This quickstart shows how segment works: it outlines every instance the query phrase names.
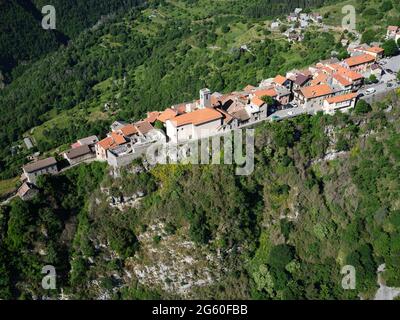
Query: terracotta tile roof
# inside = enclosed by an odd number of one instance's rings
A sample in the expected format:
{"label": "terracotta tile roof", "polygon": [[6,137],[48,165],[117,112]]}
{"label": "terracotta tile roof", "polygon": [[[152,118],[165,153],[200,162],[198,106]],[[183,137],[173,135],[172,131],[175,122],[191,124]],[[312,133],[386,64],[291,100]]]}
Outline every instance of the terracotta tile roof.
{"label": "terracotta tile roof", "polygon": [[375,58],[372,56],[368,54],[362,54],[364,55],[354,56],[349,58],[343,61],[350,67],[352,67],[357,66],[362,64],[371,63],[375,61]]}
{"label": "terracotta tile roof", "polygon": [[270,88],[266,89],[256,90],[253,94],[259,98],[262,98],[264,96],[276,97],[278,95],[275,89],[273,88]]}
{"label": "terracotta tile roof", "polygon": [[127,137],[131,136],[137,133],[138,132],[136,127],[132,124],[128,124],[120,129],[119,130],[122,134],[123,135]]}
{"label": "terracotta tile roof", "polygon": [[164,123],[168,120],[171,119],[177,115],[177,113],[176,111],[171,109],[172,108],[168,108],[159,115],[157,120],[158,120]]}
{"label": "terracotta tile roof", "polygon": [[280,75],[277,75],[274,79],[274,81],[276,84],[283,85],[287,80],[288,79]]}
{"label": "terracotta tile roof", "polygon": [[253,104],[259,107],[260,107],[266,103],[263,100],[256,96],[257,97],[254,97],[251,101]]}
{"label": "terracotta tile roof", "polygon": [[363,78],[364,78],[364,76],[356,72],[346,68],[340,65],[331,65],[332,69],[333,67],[335,71],[342,76],[342,77],[347,78],[353,81],[359,80]]}
{"label": "terracotta tile roof", "polygon": [[324,73],[320,73],[312,80],[311,81],[311,86],[314,86],[319,84],[326,83],[328,80],[328,76]]}
{"label": "terracotta tile roof", "polygon": [[112,132],[110,136],[102,140],[98,143],[104,150],[108,150],[109,149],[117,146],[126,143],[126,141],[124,137],[120,134],[113,132]]}
{"label": "terracotta tile roof", "polygon": [[255,89],[257,88],[251,85],[247,85],[244,89],[245,92],[250,92]]}
{"label": "terracotta tile roof", "polygon": [[150,123],[146,121],[142,121],[135,124],[137,129],[142,135],[146,135],[146,134],[154,129],[154,128]]}
{"label": "terracotta tile roof", "polygon": [[357,97],[357,93],[348,93],[350,94],[341,95],[333,97],[326,99],[326,100],[329,104],[338,103],[351,100],[356,98]]}
{"label": "terracotta tile roof", "polygon": [[301,93],[308,99],[316,98],[327,95],[332,94],[333,92],[330,86],[326,84],[320,84],[322,85],[312,86],[306,87],[301,89]]}
{"label": "terracotta tile roof", "polygon": [[115,145],[114,141],[112,137],[106,137],[106,138],[98,142],[98,145],[105,150],[107,150],[111,148],[112,146],[116,146]]}
{"label": "terracotta tile roof", "polygon": [[198,125],[223,118],[222,114],[219,112],[211,108],[207,108],[203,109],[199,109],[195,111],[174,117],[174,118],[170,119],[171,122],[175,124],[176,127],[178,127],[189,124]]}
{"label": "terracotta tile roof", "polygon": [[57,163],[56,159],[53,157],[49,157],[51,158],[48,158],[31,163],[27,164],[28,165],[23,166],[24,171],[25,171],[28,173],[30,173],[56,165]]}
{"label": "terracotta tile roof", "polygon": [[112,131],[111,136],[116,144],[119,145],[123,144],[127,142],[125,138],[120,134],[113,132]]}
{"label": "terracotta tile roof", "polygon": [[147,114],[147,118],[144,120],[150,123],[154,123],[158,118],[160,114],[160,112],[156,111],[152,111],[154,112],[148,112]]}
{"label": "terracotta tile roof", "polygon": [[380,54],[378,53],[383,53],[384,51],[384,49],[376,46],[369,48],[364,51]]}
{"label": "terracotta tile roof", "polygon": [[333,77],[335,79],[343,86],[350,86],[352,83],[341,75],[339,74],[334,74]]}

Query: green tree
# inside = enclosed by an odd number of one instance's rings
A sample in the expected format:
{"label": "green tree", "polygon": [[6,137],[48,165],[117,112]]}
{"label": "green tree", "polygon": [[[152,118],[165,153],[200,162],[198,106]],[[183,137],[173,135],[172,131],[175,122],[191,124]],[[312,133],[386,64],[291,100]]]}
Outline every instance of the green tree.
{"label": "green tree", "polygon": [[376,41],[376,32],[374,30],[370,29],[368,30],[366,30],[362,35],[362,37],[361,42],[364,43],[370,44],[372,42]]}
{"label": "green tree", "polygon": [[370,112],[372,109],[370,105],[364,100],[359,100],[356,105],[355,108],[355,113],[358,114],[364,114]]}
{"label": "green tree", "polygon": [[397,54],[398,50],[397,44],[396,44],[395,40],[391,39],[386,41],[385,41],[382,46],[382,47],[385,51],[385,56],[393,56]]}

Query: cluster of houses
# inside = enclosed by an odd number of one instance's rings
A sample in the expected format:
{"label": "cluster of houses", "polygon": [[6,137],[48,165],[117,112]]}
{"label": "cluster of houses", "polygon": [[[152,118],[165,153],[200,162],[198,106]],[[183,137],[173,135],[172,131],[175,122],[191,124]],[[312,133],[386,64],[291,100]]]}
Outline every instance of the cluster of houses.
{"label": "cluster of houses", "polygon": [[[332,114],[338,111],[346,112],[355,106],[358,95],[357,91],[363,86],[365,78],[371,75],[379,66],[378,62],[383,56],[384,50],[377,46],[362,45],[349,50],[352,56],[342,61],[335,58],[322,61],[303,70],[292,70],[286,74],[263,80],[258,86],[248,85],[241,90],[225,94],[214,92],[206,88],[200,90],[199,99],[171,106],[163,111],[148,112],[146,118],[134,123],[126,123],[118,120],[111,125],[111,129],[105,138],[99,141],[96,136],[84,138],[71,145],[71,149],[63,153],[63,157],[68,161],[71,166],[90,159],[108,162],[109,166],[118,167],[128,165],[135,159],[142,156],[153,142],[164,140],[171,144],[179,145],[192,140],[196,140],[223,133],[268,119],[281,106],[286,106],[290,104],[294,107],[304,108],[311,113],[321,111],[327,114]],[[36,193],[35,186],[37,177],[43,174],[58,174],[57,162],[53,157],[28,164],[23,167],[22,186],[18,192],[21,198],[28,199]],[[396,34],[400,31],[397,27]]]}
{"label": "cluster of houses", "polygon": [[[282,34],[287,37],[289,42],[294,42],[303,41],[304,37],[302,31],[308,28],[312,24],[322,24],[323,17],[318,13],[305,13],[302,8],[297,8],[287,16],[287,22],[291,26]],[[271,29],[275,30],[279,29],[282,23],[279,19],[271,23]]]}

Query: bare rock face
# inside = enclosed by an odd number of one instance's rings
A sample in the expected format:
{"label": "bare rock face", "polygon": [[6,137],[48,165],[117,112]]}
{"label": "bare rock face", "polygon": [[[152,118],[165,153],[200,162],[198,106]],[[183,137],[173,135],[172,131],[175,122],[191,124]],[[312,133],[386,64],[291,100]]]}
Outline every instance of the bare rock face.
{"label": "bare rock face", "polygon": [[221,270],[221,265],[219,259],[216,255],[211,254],[207,248],[198,246],[175,235],[167,235],[161,222],[150,226],[146,232],[138,236],[140,243],[140,253],[126,262],[125,272],[130,275],[134,275],[141,284],[147,287],[160,289],[167,292],[186,298],[192,298],[192,290],[199,287],[211,285],[219,279],[219,274]]}

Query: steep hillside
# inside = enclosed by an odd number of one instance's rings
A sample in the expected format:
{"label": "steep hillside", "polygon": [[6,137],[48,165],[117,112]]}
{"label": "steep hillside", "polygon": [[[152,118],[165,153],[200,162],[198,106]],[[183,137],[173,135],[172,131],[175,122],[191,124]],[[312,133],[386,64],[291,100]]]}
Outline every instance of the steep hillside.
{"label": "steep hillside", "polygon": [[[29,203],[17,201],[4,208],[1,216],[0,297],[26,298],[48,296],[40,287],[38,266],[48,262],[56,266],[59,286],[49,294],[58,298],[61,289],[68,298],[111,299],[187,298],[250,299],[345,299],[372,298],[377,290],[376,273],[379,264],[387,264],[383,276],[388,286],[399,287],[399,251],[400,215],[399,190],[400,92],[373,106],[373,111],[358,108],[350,115],[302,117],[280,123],[263,124],[256,128],[256,146],[255,171],[248,177],[236,177],[233,165],[161,165],[146,169],[138,162],[116,174],[98,165],[83,166],[61,176],[41,179],[42,196]],[[350,264],[357,269],[357,290],[342,290],[340,268]]]}
{"label": "steep hillside", "polygon": [[[46,53],[56,50],[60,45],[66,45],[69,39],[73,39],[82,31],[96,24],[102,16],[107,16],[120,12],[124,12],[128,9],[136,6],[142,2],[141,0],[115,0],[101,1],[97,0],[81,1],[56,0],[51,3],[56,9],[56,30],[42,30],[41,23],[43,16],[41,12],[42,7],[49,4],[48,1],[38,0],[0,0],[0,71],[8,76],[10,71],[21,62],[25,64],[41,56]],[[18,72],[13,76],[18,76]]]}
{"label": "steep hillside", "polygon": [[[81,35],[66,48],[50,54],[30,67],[8,87],[0,92],[0,107],[4,115],[0,120],[0,143],[1,149],[0,174],[5,178],[13,177],[24,158],[24,154],[11,158],[10,147],[24,135],[33,135],[40,151],[45,152],[84,135],[101,132],[105,121],[111,121],[117,117],[124,119],[140,119],[148,110],[163,109],[172,104],[197,98],[199,88],[207,86],[214,90],[223,92],[240,89],[249,84],[257,84],[260,80],[297,67],[303,67],[321,59],[329,57],[332,50],[340,50],[339,37],[312,29],[302,44],[289,44],[282,35],[270,34],[268,20],[252,20],[242,13],[246,6],[244,2],[219,1],[201,0],[194,3],[182,1],[152,2],[144,10],[133,10],[121,18],[113,17],[107,22]],[[103,108],[105,103],[110,103],[113,107],[106,113]],[[247,44],[249,51],[239,49]]]}

